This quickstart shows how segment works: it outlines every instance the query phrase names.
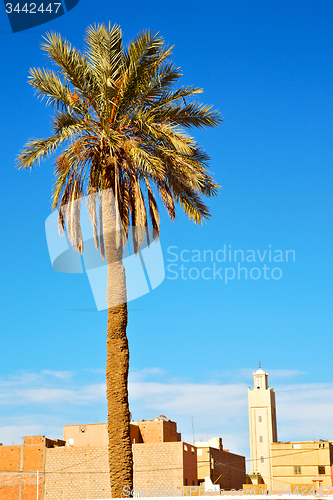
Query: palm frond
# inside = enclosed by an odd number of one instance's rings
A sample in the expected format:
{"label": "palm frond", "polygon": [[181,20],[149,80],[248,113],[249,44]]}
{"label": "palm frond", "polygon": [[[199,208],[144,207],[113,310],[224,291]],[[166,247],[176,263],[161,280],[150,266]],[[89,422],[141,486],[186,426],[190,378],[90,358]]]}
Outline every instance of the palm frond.
{"label": "palm frond", "polygon": [[33,139],[28,142],[21,151],[17,158],[16,162],[16,166],[20,169],[24,168],[25,169],[29,168],[31,169],[35,163],[38,164],[44,159],[55,151],[59,147],[61,143],[68,139],[67,137],[62,135],[54,135],[44,139]]}
{"label": "palm frond", "polygon": [[47,98],[48,105],[49,104],[57,109],[70,105],[71,89],[67,84],[62,82],[60,78],[54,73],[56,72],[50,70],[37,68],[31,68],[29,71],[29,82],[35,89],[37,95],[42,98],[40,99]]}
{"label": "palm frond", "polygon": [[90,99],[95,96],[98,83],[96,81],[89,65],[86,57],[73,47],[66,39],[62,39],[60,35],[50,31],[44,38],[45,42],[41,46],[51,60],[57,65],[62,76],[72,84],[76,89],[80,90],[85,97]]}

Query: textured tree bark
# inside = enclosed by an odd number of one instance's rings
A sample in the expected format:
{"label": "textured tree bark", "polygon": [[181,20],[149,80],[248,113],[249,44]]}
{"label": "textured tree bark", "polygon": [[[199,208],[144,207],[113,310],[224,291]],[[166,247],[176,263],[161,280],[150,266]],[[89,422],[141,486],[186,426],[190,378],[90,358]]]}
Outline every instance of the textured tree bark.
{"label": "textured tree bark", "polygon": [[108,303],[107,347],[106,377],[108,408],[109,463],[110,469],[111,492],[113,498],[128,496],[133,487],[133,467],[132,448],[130,436],[130,417],[128,399],[128,385],[129,353],[128,342],[126,334],[127,320],[126,281],[125,271],[122,260],[122,247],[117,240],[115,211],[112,191],[107,196],[103,192],[102,205],[105,252],[108,269],[107,299]]}

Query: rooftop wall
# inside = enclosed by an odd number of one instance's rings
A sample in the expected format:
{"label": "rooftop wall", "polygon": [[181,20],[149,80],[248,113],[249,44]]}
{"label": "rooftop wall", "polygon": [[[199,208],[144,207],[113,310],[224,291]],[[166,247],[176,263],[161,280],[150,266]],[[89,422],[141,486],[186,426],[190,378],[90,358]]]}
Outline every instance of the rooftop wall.
{"label": "rooftop wall", "polygon": [[[182,436],[177,431],[177,423],[160,419],[154,419],[152,420],[146,420],[138,422],[132,422],[130,425],[130,430],[132,443],[147,443],[172,442],[179,442]],[[68,425],[64,426],[64,442],[70,439],[74,439],[73,447],[99,447],[108,446],[108,435],[106,422],[97,424]]]}
{"label": "rooftop wall", "polygon": [[142,438],[142,442],[145,443],[173,442],[176,442],[180,440],[180,433],[178,437],[177,428],[177,423],[170,421],[166,421],[162,419],[155,419],[146,421],[135,422],[133,423],[139,427]]}
{"label": "rooftop wall", "polygon": [[39,498],[42,498],[44,478],[43,473],[43,465],[46,446],[52,446],[59,441],[48,440],[43,436],[29,436],[24,438],[24,445],[8,446],[0,446],[0,496],[1,500],[35,500],[37,495],[37,470],[40,470],[39,483]]}

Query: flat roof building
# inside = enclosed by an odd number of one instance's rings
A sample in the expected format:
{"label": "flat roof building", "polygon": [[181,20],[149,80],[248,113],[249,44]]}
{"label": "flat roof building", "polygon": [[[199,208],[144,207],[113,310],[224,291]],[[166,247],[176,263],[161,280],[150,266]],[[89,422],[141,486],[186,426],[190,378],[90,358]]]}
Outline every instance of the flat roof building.
{"label": "flat roof building", "polygon": [[260,368],[254,373],[254,388],[248,390],[250,439],[251,463],[252,475],[248,475],[248,480],[254,483],[255,478],[260,476],[265,484],[272,490],[295,492],[301,493],[320,491],[320,488],[332,488],[333,494],[333,476],[332,472],[333,458],[333,444],[329,441],[313,441],[277,442],[276,406],[274,389],[268,387],[268,374]]}
{"label": "flat roof building", "polygon": [[[110,475],[108,457],[108,446],[107,423],[95,424],[65,425],[63,440],[53,440],[40,436],[26,436],[23,445],[9,446],[0,446],[0,498],[8,500],[35,500],[37,496],[41,500],[60,500],[105,499],[111,498]],[[207,447],[203,446],[198,447],[182,441],[176,424],[162,415],[154,419],[131,423],[131,434],[134,463],[134,491],[141,496],[167,496],[188,494],[187,488],[198,486],[199,481],[198,472],[205,474],[223,488],[238,488],[241,476],[245,476],[245,458],[222,450],[222,438],[214,438]],[[125,491],[123,496],[129,496],[130,492]],[[216,443],[220,448],[213,448]]]}

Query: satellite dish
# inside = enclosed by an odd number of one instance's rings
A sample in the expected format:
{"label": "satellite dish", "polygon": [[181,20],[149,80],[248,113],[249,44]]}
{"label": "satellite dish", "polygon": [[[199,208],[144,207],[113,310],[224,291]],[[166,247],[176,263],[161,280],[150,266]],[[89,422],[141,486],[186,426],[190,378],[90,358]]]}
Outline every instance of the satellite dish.
{"label": "satellite dish", "polygon": [[73,446],[74,442],[74,439],[71,438],[67,440],[66,443],[68,446]]}

